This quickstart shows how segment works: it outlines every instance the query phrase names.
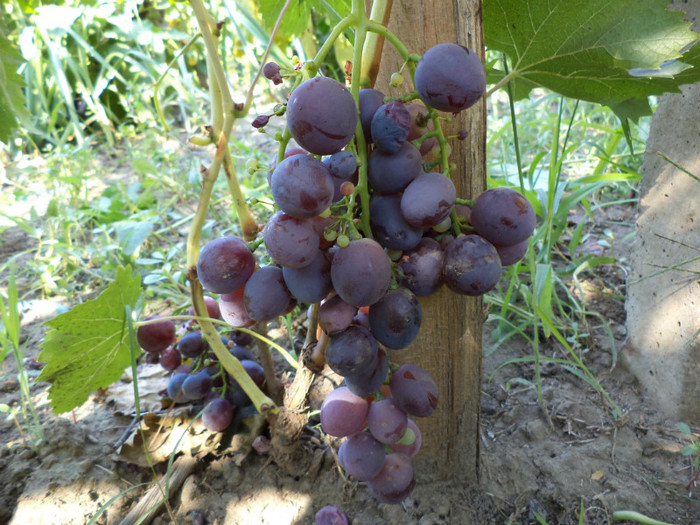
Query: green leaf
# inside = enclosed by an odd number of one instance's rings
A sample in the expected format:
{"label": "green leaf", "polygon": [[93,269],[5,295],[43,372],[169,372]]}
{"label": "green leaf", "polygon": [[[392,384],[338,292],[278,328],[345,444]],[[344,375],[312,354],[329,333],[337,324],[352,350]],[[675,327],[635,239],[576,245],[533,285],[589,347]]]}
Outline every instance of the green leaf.
{"label": "green leaf", "polygon": [[678,424],[677,422],[677,427],[681,433],[685,434],[686,435],[691,435],[691,430],[688,424],[687,424],[683,422],[679,422]]}
{"label": "green leaf", "polygon": [[[667,0],[507,0],[484,0],[484,29],[487,48],[505,53],[512,63],[510,76],[516,99],[525,98],[534,87],[544,87],[569,97],[596,102],[610,107],[622,118],[635,119],[650,112],[648,96],[677,91],[680,85],[700,80],[700,45],[693,46],[683,55],[680,51],[697,40],[698,35],[690,30],[690,23],[682,20],[683,12],[666,10]],[[496,82],[504,78],[503,72],[493,71],[489,80]]]}
{"label": "green leaf", "polygon": [[[311,9],[322,15],[330,16],[331,20],[337,21],[339,16],[346,16],[350,11],[350,0],[293,0],[285,14],[279,30],[279,35],[285,37],[292,37],[299,36],[308,29],[311,18]],[[272,29],[286,0],[260,0],[259,8],[262,19],[268,32]]]}
{"label": "green leaf", "polygon": [[146,221],[121,221],[114,224],[120,246],[125,256],[132,256],[151,233],[154,227],[153,223]]}
{"label": "green leaf", "polygon": [[0,141],[7,143],[15,129],[21,124],[28,122],[30,115],[26,108],[24,95],[22,90],[24,83],[17,71],[18,66],[22,63],[22,57],[17,48],[6,38],[4,34],[0,33]]}
{"label": "green leaf", "polygon": [[105,388],[119,379],[131,361],[125,314],[127,304],[133,309],[141,294],[140,277],[128,267],[118,268],[116,278],[98,298],[76,306],[44,324],[50,329],[46,336],[38,359],[46,364],[38,379],[51,382],[49,397],[54,413],[63,413],[79,406],[86,401],[90,393],[100,388]]}

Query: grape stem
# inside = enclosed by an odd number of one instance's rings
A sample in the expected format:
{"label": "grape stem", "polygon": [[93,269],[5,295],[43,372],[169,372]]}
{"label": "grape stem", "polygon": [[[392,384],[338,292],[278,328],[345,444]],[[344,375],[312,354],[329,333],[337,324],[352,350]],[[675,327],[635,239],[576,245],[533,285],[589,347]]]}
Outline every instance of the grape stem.
{"label": "grape stem", "polygon": [[614,511],[612,517],[614,522],[623,521],[631,521],[644,524],[645,525],[673,525],[667,522],[664,522],[650,518],[640,513],[633,511]]}

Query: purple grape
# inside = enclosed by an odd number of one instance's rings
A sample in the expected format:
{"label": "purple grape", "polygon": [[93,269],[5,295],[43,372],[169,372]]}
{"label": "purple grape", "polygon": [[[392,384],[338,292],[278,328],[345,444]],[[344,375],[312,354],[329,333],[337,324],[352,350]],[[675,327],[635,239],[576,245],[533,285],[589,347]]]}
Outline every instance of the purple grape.
{"label": "purple grape", "polygon": [[398,406],[409,415],[417,417],[427,417],[436,409],[438,402],[438,387],[428,372],[418,366],[410,364],[404,364],[392,374],[389,384],[392,397]]}
{"label": "purple grape", "polygon": [[338,387],[326,396],[320,408],[320,414],[321,426],[326,434],[336,437],[345,437],[359,432],[364,427],[369,408],[367,400],[354,394],[346,387]]}
{"label": "purple grape", "polygon": [[175,337],[176,331],[174,323],[168,319],[157,322],[138,326],[136,334],[138,343],[146,352],[153,354],[159,354],[171,345]]}
{"label": "purple grape", "polygon": [[344,301],[358,307],[371,305],[380,299],[386,292],[389,286],[391,278],[391,263],[380,244],[373,240],[364,238],[349,243],[347,247],[339,249],[335,254],[331,263],[331,279],[335,290]]}
{"label": "purple grape", "polygon": [[406,140],[411,126],[411,118],[409,113],[402,101],[396,100],[379,107],[373,115],[371,123],[371,130],[372,140],[376,147],[388,153],[394,153],[398,151]]}
{"label": "purple grape", "polygon": [[[428,118],[428,112],[426,107],[420,102],[416,102],[406,106],[411,116],[411,127],[407,141],[412,141],[421,137],[428,132],[432,131],[434,127],[432,120]],[[421,156],[425,156],[432,151],[435,146],[437,146],[438,142],[436,137],[429,137],[421,142],[419,149]]]}
{"label": "purple grape", "polygon": [[399,441],[403,436],[407,427],[407,415],[396,403],[390,396],[381,400],[373,402],[370,406],[368,414],[368,428],[373,437],[383,444],[390,444]]}
{"label": "purple grape", "polygon": [[282,84],[283,80],[280,74],[280,68],[278,64],[274,62],[267,62],[263,67],[263,74],[267,79],[272,81],[276,85]]}
{"label": "purple grape", "polygon": [[452,241],[445,250],[445,263],[443,274],[446,285],[454,292],[470,296],[482,295],[494,288],[500,278],[501,270],[500,259],[495,247],[482,237],[473,234],[460,237]]}
{"label": "purple grape", "polygon": [[330,174],[335,178],[345,181],[353,179],[357,172],[358,167],[355,155],[350,151],[340,151],[322,160],[328,169]]}
{"label": "purple grape", "polygon": [[404,142],[396,152],[389,153],[379,149],[375,149],[368,158],[368,183],[377,193],[398,193],[404,190],[408,184],[423,173],[422,158],[418,149],[409,142]]}
{"label": "purple grape", "polygon": [[367,143],[372,143],[371,132],[371,121],[378,108],[384,104],[384,94],[378,90],[370,88],[364,88],[359,90],[359,96],[358,101],[361,125]]}
{"label": "purple grape", "polygon": [[229,334],[230,338],[236,345],[245,346],[249,346],[254,342],[254,337],[247,332],[242,331],[238,330],[235,330]]}
{"label": "purple grape", "polygon": [[181,355],[179,351],[173,347],[168,347],[160,356],[160,363],[163,368],[169,371],[175,370],[181,363]]}
{"label": "purple grape", "polygon": [[368,432],[359,432],[348,437],[341,445],[338,450],[338,457],[340,464],[346,472],[359,481],[366,481],[376,476],[383,466],[386,455],[384,445],[377,440]]}
{"label": "purple grape", "polygon": [[257,115],[253,120],[251,124],[253,128],[259,129],[267,125],[269,121],[269,116],[267,115]]}
{"label": "purple grape", "polygon": [[280,211],[272,215],[269,219],[263,230],[264,243],[270,256],[280,265],[290,268],[302,268],[310,264],[319,252],[319,236],[309,219],[297,219]]}
{"label": "purple grape", "polygon": [[405,500],[412,491],[415,485],[414,469],[410,458],[404,454],[395,452],[386,455],[384,463],[381,470],[375,477],[367,481],[367,486],[371,493],[379,502],[384,503],[396,504]]}
{"label": "purple grape", "polygon": [[320,305],[319,310],[319,324],[321,328],[326,334],[331,335],[342,331],[349,327],[353,320],[358,308],[343,301],[339,296],[334,296]]}
{"label": "purple grape", "polygon": [[499,256],[502,267],[509,266],[514,264],[522,259],[526,255],[529,243],[528,238],[523,241],[512,246],[500,246],[494,245]]}
{"label": "purple grape", "polygon": [[441,111],[456,113],[468,108],[477,102],[483,95],[486,85],[485,69],[478,56],[472,51],[465,47],[451,43],[444,43],[431,47],[421,58],[416,67],[414,80],[416,89],[422,100],[429,106]]}
{"label": "purple grape", "polygon": [[476,232],[494,245],[505,246],[511,246],[526,240],[534,231],[536,219],[534,211],[528,200],[521,194],[509,188],[501,187],[487,190],[478,196],[471,211],[471,222]]}
{"label": "purple grape", "polygon": [[358,117],[358,110],[352,95],[345,86],[328,77],[315,77],[301,83],[289,97],[286,113],[287,124],[292,136],[301,147],[314,154],[321,155],[330,155],[343,149],[354,136]]}
{"label": "purple grape", "polygon": [[456,189],[451,180],[440,173],[432,172],[420,175],[407,186],[401,198],[401,212],[408,223],[414,226],[424,228],[431,228],[437,225],[449,216],[455,203],[456,197]]}
{"label": "purple grape", "polygon": [[422,240],[423,229],[409,224],[402,215],[401,208],[401,195],[388,195],[374,194],[370,200],[370,220],[372,232],[376,240],[382,247],[393,250],[408,250],[413,248]]}
{"label": "purple grape", "polygon": [[245,309],[244,298],[244,287],[234,292],[220,295],[219,300],[219,305],[223,321],[236,328],[246,328],[255,324],[255,321],[249,317]]}
{"label": "purple grape", "polygon": [[334,189],[332,178],[323,162],[309,155],[293,155],[283,160],[273,171],[270,181],[271,192],[276,203],[283,212],[300,220],[317,216],[330,206],[333,197]]}
{"label": "purple grape", "polygon": [[227,399],[223,398],[216,398],[207,405],[202,415],[202,422],[207,429],[214,432],[220,432],[226,429],[230,424],[233,418],[233,407]]}
{"label": "purple grape", "polygon": [[400,444],[399,442],[390,444],[389,447],[393,452],[399,452],[403,453],[409,457],[414,457],[421,448],[422,440],[422,436],[420,430],[415,421],[410,418],[408,418],[407,430],[411,430],[415,440],[410,444]]}
{"label": "purple grape", "polygon": [[355,376],[371,372],[377,364],[378,352],[377,341],[368,330],[360,326],[352,325],[344,330],[331,336],[325,350],[325,358],[328,365],[333,371],[342,376],[350,375]]}
{"label": "purple grape", "polygon": [[256,321],[269,321],[283,314],[289,307],[293,300],[285,284],[281,268],[273,266],[264,266],[255,272],[247,282],[243,293],[245,310],[250,318]]}
{"label": "purple grape", "polygon": [[198,277],[204,288],[212,292],[219,294],[231,293],[243,286],[255,269],[255,258],[243,239],[237,237],[229,236],[210,241],[201,251],[197,264],[197,271]]}
{"label": "purple grape", "polygon": [[251,360],[243,359],[245,360],[241,360],[241,364],[255,384],[260,387],[264,384],[265,378],[264,370],[262,366],[256,362]]}
{"label": "purple grape", "polygon": [[179,352],[184,356],[190,358],[195,358],[203,354],[208,345],[206,345],[200,331],[186,333],[180,340],[177,345]]}
{"label": "purple grape", "polygon": [[[214,319],[221,319],[221,315],[219,307],[217,300],[209,296],[204,296],[203,298],[207,310],[207,314],[209,318]],[[190,306],[189,311],[189,315],[195,316],[194,308]]]}
{"label": "purple grape", "polygon": [[345,385],[355,394],[364,397],[369,395],[379,390],[384,383],[387,377],[389,368],[389,361],[385,349],[379,348],[377,356],[377,364],[371,372],[358,375],[349,375],[344,377]]}
{"label": "purple grape", "polygon": [[391,349],[401,349],[410,345],[418,334],[422,319],[422,309],[415,294],[406,288],[401,287],[390,291],[379,301],[370,307],[369,314],[369,320],[371,332],[379,343]]}
{"label": "purple grape", "polygon": [[282,268],[284,280],[289,291],[297,300],[304,303],[311,304],[319,302],[329,294],[332,289],[330,274],[330,263],[323,252],[317,251],[313,261],[308,265],[302,268],[296,269],[284,267]]}
{"label": "purple grape", "polygon": [[181,390],[182,385],[185,380],[189,377],[189,373],[184,372],[178,373],[176,372],[170,377],[167,388],[167,394],[169,398],[176,402],[181,403],[188,401],[188,400]]}
{"label": "purple grape", "polygon": [[254,361],[254,356],[250,349],[244,346],[236,345],[231,349],[231,353],[240,361],[245,360]]}
{"label": "purple grape", "polygon": [[212,386],[212,380],[210,375],[204,370],[190,375],[182,382],[181,391],[187,400],[195,400],[204,398],[209,392]]}
{"label": "purple grape", "polygon": [[442,273],[444,265],[444,254],[438,242],[429,238],[423,238],[415,248],[404,253],[404,256],[399,264],[399,268],[403,275],[399,279],[400,284],[407,287],[418,296],[427,296],[437,292],[443,284],[443,278]]}
{"label": "purple grape", "polygon": [[315,525],[348,525],[348,521],[347,518],[343,512],[335,506],[328,505],[321,508],[315,515]]}

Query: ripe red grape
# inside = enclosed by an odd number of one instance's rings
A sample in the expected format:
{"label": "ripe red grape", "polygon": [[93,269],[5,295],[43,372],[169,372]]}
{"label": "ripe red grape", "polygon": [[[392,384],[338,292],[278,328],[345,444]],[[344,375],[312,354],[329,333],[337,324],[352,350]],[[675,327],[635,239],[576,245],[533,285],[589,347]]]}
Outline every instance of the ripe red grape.
{"label": "ripe red grape", "polygon": [[359,432],[348,437],[340,446],[338,452],[338,458],[341,465],[345,470],[349,474],[359,481],[366,481],[376,476],[384,465],[384,461],[386,454],[383,444],[378,441],[368,432]]}
{"label": "ripe red grape", "polygon": [[471,223],[477,233],[495,245],[504,246],[511,246],[524,241],[533,233],[536,219],[534,211],[528,200],[523,195],[516,191],[505,187],[500,187],[487,190],[478,196],[471,211]]}
{"label": "ripe red grape", "polygon": [[342,376],[364,374],[372,371],[377,363],[377,354],[378,348],[377,341],[366,328],[354,324],[344,330],[331,336],[325,351],[325,358],[328,365],[333,371]]}
{"label": "ripe red grape", "polygon": [[378,90],[370,88],[364,88],[359,91],[358,103],[361,126],[367,143],[372,143],[371,132],[371,121],[378,108],[384,104],[384,94]]}
{"label": "ripe red grape", "polygon": [[336,507],[331,505],[326,505],[316,512],[315,517],[315,525],[348,525],[348,520],[344,513]]}
{"label": "ripe red grape", "polygon": [[500,277],[501,271],[500,259],[495,247],[482,237],[473,234],[460,237],[450,242],[445,251],[445,263],[443,274],[446,284],[453,292],[471,296],[482,295],[494,288]]}
{"label": "ripe red grape", "polygon": [[407,139],[411,124],[411,118],[409,113],[402,101],[396,100],[379,107],[373,115],[371,123],[371,130],[372,140],[376,147],[388,153],[396,153]]}
{"label": "ripe red grape", "polygon": [[219,305],[223,320],[230,325],[236,328],[247,328],[255,324],[254,320],[250,318],[245,309],[244,298],[244,288],[243,287],[231,293],[219,295]]}
{"label": "ripe red grape", "polygon": [[323,162],[309,155],[293,155],[283,160],[274,170],[270,180],[271,191],[275,202],[282,211],[295,218],[302,219],[314,217],[322,213],[332,202],[334,187],[331,175]]}
{"label": "ripe red grape", "polygon": [[204,288],[218,294],[230,293],[242,287],[255,269],[255,258],[243,239],[231,236],[211,240],[201,251],[197,264],[197,271],[198,277]]}
{"label": "ripe red grape", "polygon": [[313,261],[308,265],[302,268],[296,269],[282,267],[284,281],[289,291],[298,301],[309,304],[319,302],[329,294],[332,288],[330,276],[330,263],[322,251],[317,251]]}
{"label": "ripe red grape", "polygon": [[226,429],[230,424],[233,418],[233,407],[227,399],[223,398],[216,398],[207,405],[202,415],[202,421],[205,427],[211,431],[216,432],[220,432]]}
{"label": "ripe red grape", "polygon": [[142,325],[138,327],[136,332],[138,344],[148,353],[157,354],[166,349],[173,341],[176,331],[174,323],[170,320],[163,320],[158,322]]}
{"label": "ripe red grape", "polygon": [[346,386],[355,394],[359,396],[367,396],[375,392],[379,391],[387,377],[389,368],[389,363],[388,356],[385,350],[380,347],[377,354],[377,363],[372,371],[357,375],[348,375],[344,376]]}
{"label": "ripe red grape", "polygon": [[414,439],[412,443],[408,444],[402,444],[398,442],[390,444],[389,447],[393,452],[400,452],[405,454],[409,457],[413,457],[420,450],[422,442],[422,436],[419,428],[413,419],[408,418],[407,430],[409,430],[413,433]]}
{"label": "ripe red grape", "polygon": [[398,406],[409,415],[420,417],[427,417],[437,408],[438,398],[438,391],[437,386],[428,372],[418,366],[410,364],[404,364],[392,375],[389,383],[392,397]]}
{"label": "ripe red grape", "polygon": [[450,179],[440,173],[432,172],[420,175],[407,186],[401,198],[401,212],[408,223],[421,228],[430,228],[437,225],[450,215],[456,199],[456,188]]}
{"label": "ripe red grape", "polygon": [[336,292],[344,301],[357,307],[371,305],[380,299],[386,292],[389,286],[391,278],[391,263],[380,244],[370,239],[365,238],[348,243],[347,247],[339,249],[335,254],[331,263],[331,279]]}
{"label": "ripe red grape", "polygon": [[250,318],[256,321],[269,321],[283,314],[289,307],[293,300],[284,282],[282,270],[274,266],[265,266],[256,271],[246,283],[243,294],[245,310]]}
{"label": "ripe red grape", "polygon": [[280,211],[270,217],[263,231],[264,242],[270,256],[280,265],[291,268],[302,268],[310,264],[319,252],[319,236],[314,229],[312,222],[308,219],[297,219]]}
{"label": "ripe red grape", "polygon": [[422,309],[415,294],[406,288],[401,287],[390,291],[379,301],[370,307],[369,314],[369,320],[371,331],[379,343],[391,349],[401,349],[410,345],[418,334],[422,319]]}
{"label": "ripe red grape", "polygon": [[416,88],[422,100],[428,105],[438,110],[456,113],[468,108],[477,102],[483,95],[486,85],[485,69],[478,56],[466,47],[451,43],[443,43],[432,47],[425,53],[417,64],[414,78]]}
{"label": "ripe red grape", "polygon": [[353,319],[357,312],[357,307],[346,303],[343,299],[338,296],[334,296],[320,305],[319,310],[319,324],[322,330],[327,334],[331,335],[343,331],[352,323]]}
{"label": "ripe red grape", "polygon": [[423,235],[423,229],[412,225],[407,222],[401,212],[401,195],[388,195],[374,194],[370,200],[370,220],[372,232],[377,242],[385,248],[402,251],[414,248],[420,241]]}
{"label": "ripe red grape", "polygon": [[338,387],[327,395],[322,404],[320,410],[320,415],[321,425],[325,433],[335,437],[345,437],[358,432],[364,427],[369,407],[367,400],[354,394],[346,387]]}
{"label": "ripe red grape", "polygon": [[208,345],[205,344],[201,332],[197,331],[186,333],[180,340],[177,345],[178,350],[184,357],[195,358],[203,354]]}
{"label": "ripe red grape", "polygon": [[372,403],[369,408],[368,417],[368,428],[373,437],[382,443],[387,444],[394,443],[400,440],[403,436],[407,428],[408,420],[406,413],[401,409],[391,397],[389,397]]}
{"label": "ripe red grape", "polygon": [[328,77],[316,77],[303,82],[293,91],[288,100],[286,114],[288,128],[296,142],[303,148],[312,153],[319,155],[330,155],[343,149],[350,141],[354,135],[358,117],[358,112],[353,96],[345,86]]}
{"label": "ripe red grape", "polygon": [[373,496],[380,502],[385,503],[397,504],[405,500],[412,491],[415,485],[414,469],[410,458],[404,454],[399,452],[395,452],[386,455],[383,467],[375,477],[367,481],[368,488]]}
{"label": "ripe red grape", "polygon": [[418,149],[409,142],[404,142],[396,152],[389,153],[376,148],[368,157],[368,184],[378,193],[400,193],[413,180],[423,173],[422,158]]}
{"label": "ripe red grape", "polygon": [[405,253],[399,267],[403,275],[399,277],[399,282],[411,290],[418,296],[427,296],[436,292],[443,284],[444,254],[438,242],[433,239],[424,237],[415,248]]}
{"label": "ripe red grape", "polygon": [[278,64],[274,62],[267,62],[263,67],[263,74],[267,79],[272,81],[276,85],[282,84],[283,80],[280,74],[280,68]]}

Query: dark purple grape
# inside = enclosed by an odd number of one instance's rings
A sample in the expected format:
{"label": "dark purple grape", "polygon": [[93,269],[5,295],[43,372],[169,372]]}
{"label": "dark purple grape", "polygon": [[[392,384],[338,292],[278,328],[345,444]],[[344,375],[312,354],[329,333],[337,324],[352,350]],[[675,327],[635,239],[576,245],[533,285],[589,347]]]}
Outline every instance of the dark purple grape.
{"label": "dark purple grape", "polygon": [[249,317],[245,309],[244,298],[244,289],[243,287],[231,293],[219,295],[219,305],[223,321],[236,328],[247,328],[255,324],[255,321]]}
{"label": "dark purple grape", "polygon": [[398,193],[404,190],[408,184],[423,173],[422,158],[418,149],[409,142],[404,142],[396,152],[389,153],[376,148],[370,155],[368,161],[368,183],[377,193]]}
{"label": "dark purple grape", "polygon": [[389,368],[389,362],[387,354],[383,348],[378,348],[377,363],[375,367],[371,372],[355,376],[349,375],[344,377],[345,383],[351,392],[359,396],[365,397],[379,390],[383,384],[387,377]]}
{"label": "dark purple grape", "polygon": [[373,402],[370,406],[368,414],[368,428],[373,437],[382,443],[387,444],[394,443],[400,440],[403,436],[406,430],[408,420],[407,415],[396,403],[390,396],[381,400]]}
{"label": "dark purple grape", "polygon": [[404,218],[401,212],[401,195],[388,195],[374,194],[370,200],[370,220],[372,232],[376,241],[384,248],[402,251],[414,248],[420,241],[423,235],[423,229],[409,224]]}
{"label": "dark purple grape", "polygon": [[315,230],[312,222],[308,219],[297,219],[279,210],[270,217],[263,230],[264,243],[270,256],[280,265],[291,268],[302,268],[310,264],[319,252],[319,236]]}
{"label": "dark purple grape", "polygon": [[182,403],[188,401],[185,395],[181,392],[181,388],[183,383],[189,376],[189,372],[182,372],[178,373],[176,372],[170,377],[167,388],[167,394],[169,398],[176,402]]}
{"label": "dark purple grape", "polygon": [[278,64],[274,62],[267,62],[263,67],[263,74],[267,79],[272,81],[276,86],[284,82],[280,74],[280,69]]}
{"label": "dark purple grape", "polygon": [[451,180],[440,173],[433,172],[420,175],[407,186],[401,198],[401,212],[408,223],[417,227],[430,228],[437,225],[449,216],[455,203],[456,197],[455,187]]}
{"label": "dark purple grape", "polygon": [[254,356],[250,349],[244,346],[237,345],[231,348],[231,353],[239,360],[245,360],[254,361]]}
{"label": "dark purple grape", "polygon": [[[231,386],[227,393],[229,401],[235,406],[241,408],[249,405],[251,401],[249,397],[235,379],[231,376],[229,376],[229,382]],[[253,361],[242,359],[241,364],[249,376],[258,387],[262,387],[265,380],[263,368],[257,363]]]}
{"label": "dark purple grape", "polygon": [[230,339],[237,345],[244,346],[249,346],[254,342],[254,337],[247,332],[242,331],[238,330],[235,330],[229,334]]}
{"label": "dark purple grape", "polygon": [[269,116],[267,115],[257,115],[252,122],[252,127],[258,129],[263,127],[267,125],[269,121]]}
{"label": "dark purple grape", "polygon": [[338,387],[326,396],[320,408],[320,419],[322,428],[326,434],[336,437],[345,437],[358,432],[364,427],[369,407],[367,400],[354,394],[346,387]]}
{"label": "dark purple grape", "polygon": [[331,279],[335,290],[344,301],[357,307],[371,305],[380,299],[386,292],[389,286],[391,278],[391,263],[380,244],[373,240],[364,238],[349,243],[347,247],[339,249],[335,254],[331,263]]}
{"label": "dark purple grape", "polygon": [[269,321],[283,314],[289,307],[293,300],[285,284],[281,268],[273,266],[265,266],[256,271],[248,280],[245,286],[243,294],[245,310],[249,317],[256,321]]}
{"label": "dark purple grape", "polygon": [[328,505],[321,508],[315,515],[315,525],[348,525],[348,521],[347,518],[343,512],[335,506]]}
{"label": "dark purple grape", "polygon": [[366,481],[376,476],[383,466],[386,455],[384,445],[377,440],[368,432],[360,432],[350,436],[341,445],[338,450],[338,457],[340,464],[346,472],[359,481]]}
{"label": "dark purple grape", "polygon": [[446,285],[454,292],[471,296],[483,295],[494,288],[500,278],[501,270],[500,259],[495,247],[482,237],[473,234],[460,237],[450,242],[445,251],[445,263],[443,274]]}
{"label": "dark purple grape", "polygon": [[354,376],[372,372],[377,363],[378,349],[377,341],[368,330],[360,326],[352,325],[344,330],[331,336],[325,350],[325,358],[328,365],[333,371],[342,376],[350,375]]}
{"label": "dark purple grape", "polygon": [[494,245],[505,246],[511,246],[526,240],[534,231],[536,219],[534,211],[528,200],[521,194],[509,188],[501,187],[487,190],[478,196],[471,211],[471,222],[476,232]]}
{"label": "dark purple grape", "polygon": [[403,453],[409,457],[413,457],[420,450],[422,442],[422,436],[420,430],[415,421],[410,418],[408,418],[407,430],[410,430],[413,434],[414,439],[412,443],[408,444],[402,444],[399,442],[390,444],[389,447],[393,452],[399,452]]}
{"label": "dark purple grape", "polygon": [[283,160],[275,169],[270,180],[271,191],[276,204],[287,214],[298,219],[304,219],[314,217],[322,213],[332,202],[334,188],[332,177],[323,162],[309,155],[294,155]]}
{"label": "dark purple grape", "polygon": [[372,143],[371,132],[371,122],[374,115],[378,108],[384,104],[384,94],[378,90],[370,88],[364,88],[359,90],[359,96],[358,101],[361,125],[367,143]]}
{"label": "dark purple grape", "polygon": [[329,294],[332,289],[330,274],[330,263],[322,251],[317,251],[313,261],[308,265],[299,269],[295,269],[284,267],[282,268],[284,280],[289,291],[297,300],[303,303],[311,304],[319,302]]}
{"label": "dark purple grape", "polygon": [[220,432],[226,429],[230,424],[233,418],[233,407],[227,399],[223,398],[216,398],[207,405],[202,415],[202,422],[207,429],[213,432]]}
{"label": "dark purple grape", "polygon": [[195,400],[204,398],[209,392],[212,386],[212,380],[210,375],[204,370],[190,375],[182,382],[181,391],[187,400]]}
{"label": "dark purple grape", "polygon": [[379,343],[391,349],[401,349],[410,345],[418,334],[422,319],[422,309],[415,294],[406,288],[401,287],[390,291],[379,301],[370,307],[369,314],[370,330]]}
{"label": "dark purple grape", "polygon": [[486,78],[484,66],[478,56],[472,51],[465,47],[451,43],[443,43],[432,47],[423,55],[416,67],[414,80],[416,89],[422,100],[428,105],[438,110],[453,113],[457,113],[475,104],[484,93],[486,85]]}
{"label": "dark purple grape", "polygon": [[[412,141],[421,137],[427,133],[433,131],[434,127],[432,120],[428,116],[428,109],[420,102],[415,102],[406,106],[411,116],[411,128],[406,141]],[[421,156],[426,156],[437,146],[438,142],[436,137],[429,137],[421,142],[419,149]]]}
{"label": "dark purple grape", "polygon": [[397,504],[405,500],[412,491],[415,485],[414,469],[410,458],[404,454],[398,452],[394,452],[386,455],[383,467],[375,477],[367,481],[367,486],[371,493],[379,502],[384,503]]}
{"label": "dark purple grape", "polygon": [[320,305],[319,310],[319,324],[321,328],[326,334],[331,335],[342,331],[349,327],[353,320],[358,308],[343,301],[339,296],[334,296]]}
{"label": "dark purple grape", "polygon": [[526,255],[528,248],[529,240],[525,239],[524,241],[510,246],[500,246],[494,245],[496,249],[500,259],[502,267],[509,266],[514,264],[522,259]]}
{"label": "dark purple grape", "polygon": [[371,130],[372,140],[376,147],[388,153],[394,153],[398,151],[406,140],[411,126],[411,116],[402,101],[395,100],[379,107],[373,115],[371,123]]}
{"label": "dark purple grape", "polygon": [[443,283],[444,254],[438,242],[429,238],[423,238],[415,248],[404,253],[404,256],[399,264],[399,268],[403,275],[399,279],[400,284],[407,287],[418,296],[427,296],[437,292]]}
{"label": "dark purple grape", "polygon": [[231,293],[243,286],[255,269],[255,258],[243,239],[237,237],[229,236],[210,241],[201,251],[197,264],[197,273],[202,286],[209,291],[219,294]]}
{"label": "dark purple grape", "polygon": [[417,417],[428,417],[436,409],[438,402],[438,387],[428,372],[418,366],[410,364],[404,364],[392,374],[389,385],[392,397],[398,406],[409,415]]}
{"label": "dark purple grape", "polygon": [[349,151],[341,151],[327,157],[323,161],[328,168],[330,175],[344,181],[351,180],[356,175],[358,166],[355,155]]}
{"label": "dark purple grape", "polygon": [[292,136],[301,147],[314,154],[321,155],[330,155],[343,149],[353,137],[356,129],[358,113],[352,94],[344,85],[328,77],[316,77],[303,82],[293,91],[288,100],[286,114],[287,124]]}
{"label": "dark purple grape", "polygon": [[169,371],[175,370],[181,363],[181,355],[179,351],[173,347],[168,347],[160,356],[160,363],[163,368]]}
{"label": "dark purple grape", "polygon": [[186,333],[180,340],[177,345],[178,349],[183,356],[190,358],[195,358],[203,354],[207,347],[200,331]]}
{"label": "dark purple grape", "polygon": [[265,377],[264,370],[261,365],[254,361],[250,360],[241,360],[241,364],[255,384],[260,387],[265,383]]}
{"label": "dark purple grape", "polygon": [[174,323],[168,319],[156,322],[139,326],[136,333],[138,343],[144,351],[154,354],[158,354],[171,345],[175,337],[176,331]]}

